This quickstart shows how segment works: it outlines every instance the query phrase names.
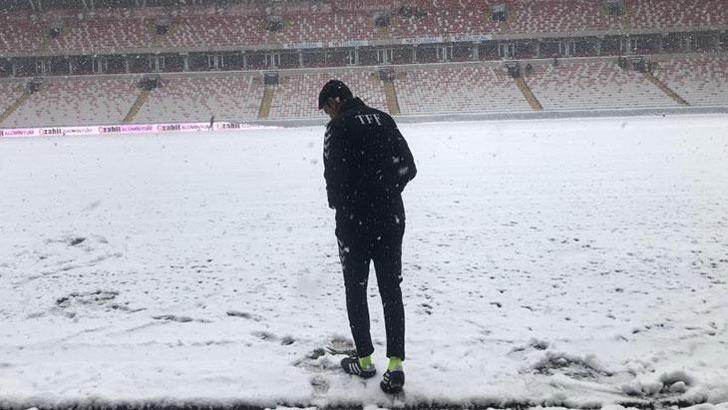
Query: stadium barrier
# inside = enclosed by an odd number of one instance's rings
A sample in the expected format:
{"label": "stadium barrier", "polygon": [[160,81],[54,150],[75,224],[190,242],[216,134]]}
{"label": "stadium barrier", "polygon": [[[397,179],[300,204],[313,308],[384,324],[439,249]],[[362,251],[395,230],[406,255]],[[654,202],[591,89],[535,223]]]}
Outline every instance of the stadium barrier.
{"label": "stadium barrier", "polygon": [[[211,128],[209,123],[144,124],[134,124],[98,126],[22,128],[12,128],[0,129],[0,138],[14,138],[54,136],[80,136],[163,133],[211,131],[215,132],[295,127],[318,126],[325,126],[328,120],[321,118],[310,119],[272,120],[252,121],[244,123],[226,122],[215,122]],[[706,107],[680,107],[586,110],[540,111],[497,113],[473,113],[394,116],[398,123],[454,122],[473,121],[530,120],[590,118],[682,115],[719,114],[728,114],[728,106],[710,106]]]}
{"label": "stadium barrier", "polygon": [[80,136],[127,134],[169,133],[182,132],[219,131],[234,131],[252,129],[275,128],[275,126],[269,125],[226,122],[216,122],[211,125],[210,123],[185,123],[163,124],[134,124],[122,125],[55,127],[25,128],[14,128],[0,129],[0,137],[5,138],[22,138],[27,137]]}
{"label": "stadium barrier", "polygon": [[[412,123],[451,122],[533,120],[560,120],[584,118],[584,119],[595,118],[682,115],[697,115],[728,114],[728,106],[713,106],[701,107],[690,106],[684,107],[613,109],[532,111],[514,112],[466,113],[443,113],[395,116],[394,117],[399,124]],[[326,126],[327,119],[320,118],[312,119],[291,119],[250,121],[248,125],[260,125],[284,127]]]}

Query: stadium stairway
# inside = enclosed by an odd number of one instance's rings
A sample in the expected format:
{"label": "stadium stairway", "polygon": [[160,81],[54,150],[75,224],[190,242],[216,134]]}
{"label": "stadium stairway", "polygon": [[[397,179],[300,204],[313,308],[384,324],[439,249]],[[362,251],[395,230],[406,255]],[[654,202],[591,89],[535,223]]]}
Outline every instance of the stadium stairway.
{"label": "stadium stairway", "polygon": [[528,85],[522,75],[514,78],[515,83],[531,107],[535,111],[539,111],[543,110],[542,104],[540,102],[536,97],[531,89]]}
{"label": "stadium stairway", "polygon": [[399,115],[401,113],[396,90],[394,81],[390,80],[382,80],[383,85],[386,99],[387,107],[390,115]]}
{"label": "stadium stairway", "polygon": [[0,116],[0,126],[5,121],[19,108],[30,98],[31,94],[24,91],[23,86],[18,86],[18,91],[23,93],[14,101],[14,103],[9,106]]}
{"label": "stadium stairway", "polygon": [[123,120],[123,123],[131,123],[144,105],[148,99],[152,92],[153,91],[147,90],[142,90],[141,92]]}
{"label": "stadium stairway", "polygon": [[152,33],[152,41],[151,48],[159,48],[162,41],[165,37],[170,37],[175,34],[178,29],[178,25],[176,20],[172,20],[169,25],[168,34],[158,34],[156,30],[156,22],[152,19],[147,19],[146,22],[146,27],[149,32]]}
{"label": "stadium stairway", "polygon": [[258,115],[258,119],[266,119],[269,117],[272,105],[275,90],[274,86],[265,85],[264,92],[262,97]]}
{"label": "stadium stairway", "polygon": [[651,72],[644,72],[643,75],[651,82],[667,95],[680,105],[689,106],[689,103],[666,84],[658,78]]}
{"label": "stadium stairway", "polygon": [[[151,20],[147,20],[145,26],[148,31],[153,34],[151,48],[159,48],[161,41],[164,36],[157,33],[156,30],[156,23]],[[170,24],[169,30],[170,32],[176,28],[176,24],[173,20]]]}
{"label": "stadium stairway", "polygon": [[386,26],[378,27],[377,31],[376,36],[378,40],[390,40],[392,37],[389,26],[385,25]]}
{"label": "stadium stairway", "polygon": [[[44,53],[49,51],[51,39],[47,32],[41,32],[39,34],[41,38],[41,42],[39,47],[39,51]],[[64,30],[62,34],[62,36],[66,34],[66,30]]]}

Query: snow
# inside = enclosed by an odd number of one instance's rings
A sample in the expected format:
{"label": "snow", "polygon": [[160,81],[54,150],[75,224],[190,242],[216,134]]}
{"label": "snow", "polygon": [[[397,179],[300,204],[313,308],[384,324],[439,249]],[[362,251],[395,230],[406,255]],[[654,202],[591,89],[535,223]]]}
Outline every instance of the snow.
{"label": "snow", "polygon": [[[728,117],[697,115],[693,116],[412,124],[401,126],[417,160],[419,175],[404,192],[407,210],[403,287],[407,317],[406,394],[392,398],[379,391],[379,377],[361,382],[336,370],[341,357],[321,352],[331,339],[350,339],[331,211],[327,208],[322,173],[322,127],[192,134],[0,140],[0,408],[125,402],[244,404],[265,407],[367,406],[373,409],[406,405],[574,407],[628,408],[649,403],[695,405],[694,410],[728,409],[728,286]],[[372,273],[370,305],[376,362],[381,374],[386,365],[382,311]]]}

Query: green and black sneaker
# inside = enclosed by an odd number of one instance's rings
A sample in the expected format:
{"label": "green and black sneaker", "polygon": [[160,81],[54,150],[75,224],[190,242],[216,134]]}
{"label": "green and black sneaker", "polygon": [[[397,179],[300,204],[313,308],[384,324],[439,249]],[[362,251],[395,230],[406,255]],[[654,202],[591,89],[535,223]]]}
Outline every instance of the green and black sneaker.
{"label": "green and black sneaker", "polygon": [[376,373],[375,367],[371,362],[367,367],[362,367],[359,358],[355,356],[343,358],[341,362],[341,366],[346,373],[354,375],[361,377],[365,379],[373,377]]}
{"label": "green and black sneaker", "polygon": [[405,376],[402,367],[398,367],[392,370],[388,369],[384,374],[383,379],[380,384],[381,389],[386,393],[391,394],[396,394],[401,392],[405,383]]}

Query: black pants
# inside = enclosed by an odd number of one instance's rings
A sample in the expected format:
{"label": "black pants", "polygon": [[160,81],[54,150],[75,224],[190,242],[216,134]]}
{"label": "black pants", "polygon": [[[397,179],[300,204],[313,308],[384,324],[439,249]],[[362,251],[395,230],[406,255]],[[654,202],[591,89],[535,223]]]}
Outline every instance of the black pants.
{"label": "black pants", "polygon": [[405,358],[404,346],[405,324],[404,310],[400,285],[402,278],[401,274],[402,240],[405,226],[403,216],[394,216],[387,223],[361,224],[350,221],[337,221],[336,233],[339,246],[339,253],[343,270],[346,293],[346,299],[349,321],[358,356],[363,357],[371,355],[374,351],[370,334],[370,320],[367,299],[367,289],[370,261],[374,262],[379,292],[383,303],[387,341],[387,357]]}

